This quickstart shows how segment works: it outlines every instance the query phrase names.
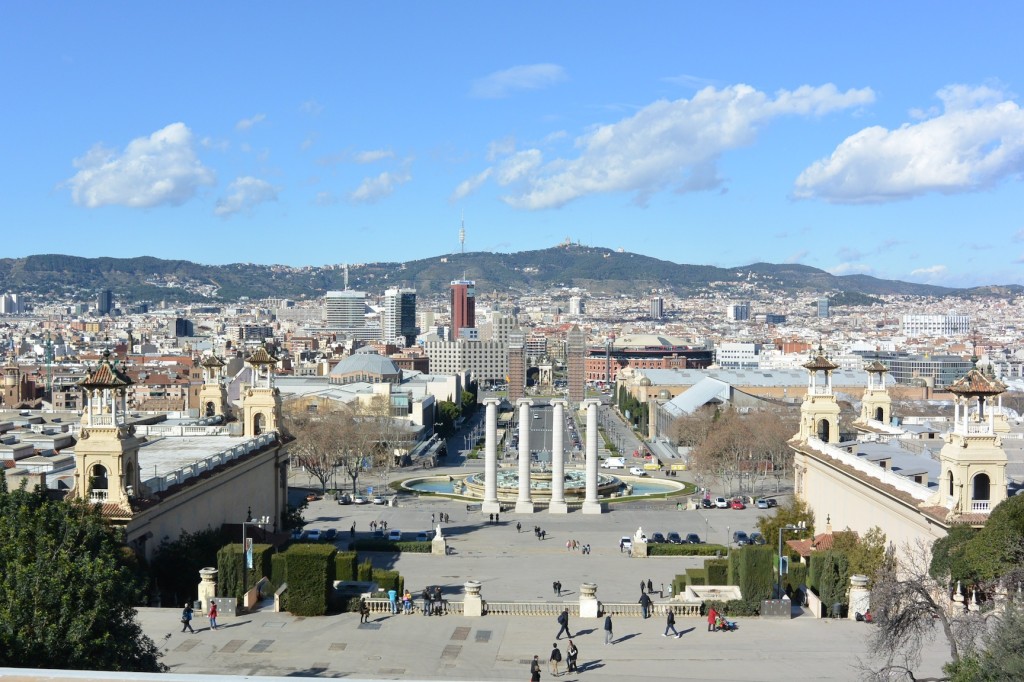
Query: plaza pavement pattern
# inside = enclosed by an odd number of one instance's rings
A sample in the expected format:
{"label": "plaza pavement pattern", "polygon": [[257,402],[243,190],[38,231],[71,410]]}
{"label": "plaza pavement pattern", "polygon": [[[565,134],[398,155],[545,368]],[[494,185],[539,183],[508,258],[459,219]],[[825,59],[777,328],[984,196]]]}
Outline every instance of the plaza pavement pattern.
{"label": "plaza pavement pattern", "polygon": [[[724,541],[726,527],[752,531],[759,510],[676,511],[675,503],[637,503],[599,515],[502,514],[498,526],[455,500],[403,497],[399,507],[343,506],[324,500],[311,503],[306,512],[307,528],[337,528],[345,538],[337,544],[344,549],[352,522],[365,538],[371,520],[387,520],[389,527],[411,532],[429,529],[431,513],[449,512],[452,521],[441,526],[455,553],[445,558],[426,555],[372,555],[376,566],[400,570],[413,594],[426,585],[441,584],[447,599],[462,600],[462,584],[469,579],[481,580],[484,600],[577,602],[580,582],[596,582],[598,599],[607,602],[636,602],[640,596],[639,580],[652,579],[657,602],[659,589],[687,567],[699,565],[702,558],[629,558],[618,551],[618,539],[637,530],[710,533],[712,541]],[[234,618],[219,618],[220,629],[210,632],[203,617],[194,622],[198,634],[180,634],[180,609],[139,609],[144,631],[158,643],[172,673],[234,675],[343,677],[347,679],[528,680],[530,659],[537,654],[544,665],[543,679],[550,678],[547,661],[558,625],[553,616],[465,618],[461,616],[373,615],[369,625],[359,625],[358,613],[306,618],[264,610]],[[615,645],[604,645],[603,619],[569,619],[579,653],[579,674],[562,674],[559,679],[773,681],[862,679],[857,657],[865,657],[869,624],[801,616],[788,621],[739,618],[736,633],[708,633],[705,619],[677,618],[681,639],[663,637],[664,618],[615,617]],[[947,651],[935,642],[924,653],[924,673],[938,674]],[[565,541],[572,538],[593,548],[590,556],[566,550]],[[539,541],[532,532],[535,524],[547,531],[547,540]],[[562,581],[563,597],[553,594],[552,581]],[[566,637],[558,642],[564,658]]]}

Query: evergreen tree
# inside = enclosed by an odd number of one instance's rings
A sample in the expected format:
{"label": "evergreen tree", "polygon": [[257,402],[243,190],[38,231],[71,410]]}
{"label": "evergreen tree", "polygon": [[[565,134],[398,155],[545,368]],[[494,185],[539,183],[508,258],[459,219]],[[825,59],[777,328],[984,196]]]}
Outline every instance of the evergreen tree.
{"label": "evergreen tree", "polygon": [[140,600],[143,582],[131,564],[134,557],[95,507],[79,502],[49,501],[42,492],[28,492],[24,487],[10,492],[0,476],[0,666],[147,672],[162,672],[157,645],[142,632],[133,605]]}

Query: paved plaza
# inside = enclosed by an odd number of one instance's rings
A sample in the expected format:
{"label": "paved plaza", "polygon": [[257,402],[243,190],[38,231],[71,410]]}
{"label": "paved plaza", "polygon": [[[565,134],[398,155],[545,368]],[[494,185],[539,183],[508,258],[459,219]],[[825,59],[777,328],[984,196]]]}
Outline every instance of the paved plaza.
{"label": "paved plaza", "polygon": [[[631,559],[618,551],[618,538],[636,530],[710,533],[712,541],[724,542],[727,527],[752,531],[758,510],[677,511],[674,503],[631,504],[600,515],[502,514],[499,525],[489,524],[486,515],[467,512],[466,504],[444,499],[403,497],[398,507],[340,505],[321,499],[306,509],[307,527],[348,529],[353,522],[365,534],[372,519],[407,532],[428,529],[431,513],[448,512],[452,522],[442,525],[455,553],[447,557],[411,554],[375,556],[376,564],[399,570],[414,593],[427,584],[440,584],[450,600],[462,599],[462,584],[469,579],[480,580],[485,601],[577,601],[580,582],[597,582],[599,599],[608,602],[635,602],[640,596],[639,580],[652,580],[656,594],[676,574],[703,561],[698,558],[663,558]],[[553,616],[468,618],[452,615],[426,618],[420,615],[374,616],[369,625],[360,625],[357,613],[309,619],[264,611],[222,620],[217,632],[207,630],[205,619],[196,619],[197,634],[180,634],[179,609],[141,609],[142,627],[165,650],[164,661],[174,673],[442,680],[527,680],[530,660],[536,653],[544,664],[544,679],[551,677],[546,664],[558,626]],[[605,645],[601,619],[570,619],[570,630],[580,651],[580,674],[562,675],[560,679],[717,680],[857,680],[864,676],[854,667],[864,652],[869,625],[847,621],[816,620],[806,616],[784,622],[741,617],[737,633],[708,633],[702,619],[678,618],[681,639],[663,637],[664,618],[616,618],[614,645]],[[925,672],[937,675],[946,651],[936,644],[927,651]],[[591,556],[566,550],[565,541],[572,538],[593,548]],[[532,532],[535,524],[546,530],[548,539],[540,542]],[[553,594],[552,581],[563,583],[563,598]],[[558,642],[564,656],[566,640]]]}

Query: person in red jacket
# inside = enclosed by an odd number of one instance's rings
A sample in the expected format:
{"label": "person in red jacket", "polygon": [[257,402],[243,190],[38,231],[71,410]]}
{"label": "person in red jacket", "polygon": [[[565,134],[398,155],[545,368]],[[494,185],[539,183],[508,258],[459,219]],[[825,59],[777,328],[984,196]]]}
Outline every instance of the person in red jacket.
{"label": "person in red jacket", "polygon": [[718,614],[713,607],[708,610],[707,618],[708,622],[708,631],[711,632],[716,631],[716,622]]}

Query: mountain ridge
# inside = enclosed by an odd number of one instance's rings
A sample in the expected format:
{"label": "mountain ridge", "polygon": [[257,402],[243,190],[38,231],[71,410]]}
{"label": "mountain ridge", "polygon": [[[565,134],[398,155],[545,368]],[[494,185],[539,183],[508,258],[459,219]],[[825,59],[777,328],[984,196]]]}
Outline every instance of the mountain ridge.
{"label": "mountain ridge", "polygon": [[[816,292],[822,295],[853,294],[866,296],[901,295],[976,297],[1007,297],[1024,293],[1021,285],[988,285],[966,289],[883,279],[863,274],[835,275],[808,265],[759,263],[725,268],[708,265],[682,264],[609,248],[564,244],[544,249],[512,253],[478,252],[441,255],[405,262],[382,262],[349,264],[349,288],[374,292],[393,287],[412,287],[425,295],[442,293],[453,279],[475,279],[478,291],[522,292],[533,289],[560,287],[617,293],[658,291],[690,296],[713,286],[756,287],[766,291]],[[344,288],[344,266],[292,266],[243,263],[207,265],[185,260],[143,256],[131,258],[90,258],[61,254],[41,254],[18,258],[0,259],[0,289],[62,300],[109,288],[119,297],[132,300],[221,301],[276,296],[299,299],[321,297],[325,291]]]}

